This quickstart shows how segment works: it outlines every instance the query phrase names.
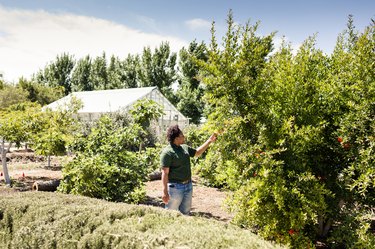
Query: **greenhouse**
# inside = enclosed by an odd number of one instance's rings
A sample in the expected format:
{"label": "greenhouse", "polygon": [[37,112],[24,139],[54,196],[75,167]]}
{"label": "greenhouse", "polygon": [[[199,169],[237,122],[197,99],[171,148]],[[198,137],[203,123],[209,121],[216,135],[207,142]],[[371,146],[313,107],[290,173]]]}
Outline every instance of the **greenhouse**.
{"label": "greenhouse", "polygon": [[70,101],[73,96],[82,101],[83,107],[78,112],[78,119],[89,122],[97,120],[100,116],[104,114],[125,111],[129,110],[133,104],[142,99],[146,98],[154,101],[164,107],[164,114],[157,122],[156,132],[159,133],[165,130],[169,125],[178,124],[182,129],[189,124],[188,118],[178,111],[174,105],[165,97],[162,94],[157,87],[145,87],[141,88],[132,88],[124,89],[104,90],[92,91],[74,92],[48,105],[47,108],[50,108],[55,111],[59,106],[63,106],[70,102]]}

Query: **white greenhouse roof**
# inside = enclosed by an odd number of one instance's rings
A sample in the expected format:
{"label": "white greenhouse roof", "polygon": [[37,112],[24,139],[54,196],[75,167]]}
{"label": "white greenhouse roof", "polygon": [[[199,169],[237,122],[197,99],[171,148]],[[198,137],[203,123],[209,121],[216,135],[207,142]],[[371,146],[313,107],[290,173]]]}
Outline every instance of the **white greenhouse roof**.
{"label": "white greenhouse roof", "polygon": [[84,106],[77,113],[101,113],[114,112],[127,107],[133,104],[133,103],[149,94],[158,87],[145,87],[143,88],[130,88],[126,89],[104,90],[92,91],[78,92],[74,92],[63,98],[52,103],[47,106],[47,108],[56,109],[60,106],[66,105],[70,100],[72,96],[75,96],[76,98],[81,100]]}

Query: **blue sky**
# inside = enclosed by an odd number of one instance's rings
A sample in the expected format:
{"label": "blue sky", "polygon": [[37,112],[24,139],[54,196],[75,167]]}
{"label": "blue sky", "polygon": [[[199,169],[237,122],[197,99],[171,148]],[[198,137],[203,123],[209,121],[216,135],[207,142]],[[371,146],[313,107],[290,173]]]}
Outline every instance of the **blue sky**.
{"label": "blue sky", "polygon": [[293,48],[297,49],[304,40],[313,34],[317,34],[317,47],[328,53],[332,52],[338,34],[344,30],[349,13],[353,15],[355,27],[361,31],[370,23],[371,18],[375,19],[375,0],[316,0],[312,1],[282,0],[257,1],[249,0],[199,0],[182,1],[162,0],[109,0],[105,1],[93,0],[0,0],[0,72],[7,81],[15,81],[22,76],[28,78],[64,51],[74,55],[77,60],[88,54],[94,57],[99,55],[104,51],[109,55],[113,54],[123,58],[128,54],[141,53],[144,46],[156,47],[163,41],[168,41],[174,51],[178,51],[182,46],[186,46],[193,40],[209,42],[211,22],[215,21],[218,39],[226,32],[226,20],[229,9],[233,10],[234,18],[237,23],[244,24],[248,21],[252,23],[260,21],[259,35],[266,35],[277,30],[275,45],[279,45],[282,35],[291,43]]}

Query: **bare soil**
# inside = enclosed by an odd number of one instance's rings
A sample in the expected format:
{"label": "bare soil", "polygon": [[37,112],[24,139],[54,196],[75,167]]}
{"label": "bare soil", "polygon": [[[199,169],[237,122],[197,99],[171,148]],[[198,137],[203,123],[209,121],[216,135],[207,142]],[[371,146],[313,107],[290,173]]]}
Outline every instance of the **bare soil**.
{"label": "bare soil", "polygon": [[[16,152],[8,155],[9,160],[8,163],[9,174],[13,182],[13,187],[10,189],[5,187],[3,176],[0,177],[0,194],[8,192],[19,191],[31,191],[34,182],[39,181],[62,180],[62,175],[60,162],[56,158],[52,158],[51,167],[46,167],[47,163],[44,157],[34,157],[29,153],[24,153]],[[228,193],[215,188],[206,187],[201,184],[198,177],[193,177],[193,202],[191,215],[213,219],[225,222],[229,222],[233,217],[224,207],[224,201],[228,195]],[[162,196],[162,184],[160,180],[147,181],[145,185],[146,193],[146,200],[141,204],[146,205],[151,205],[164,208],[164,205],[161,198]],[[0,171],[2,172],[2,167]]]}
{"label": "bare soil", "polygon": [[[221,221],[228,222],[233,218],[233,214],[229,213],[224,206],[224,202],[228,195],[228,193],[215,188],[206,187],[199,183],[199,177],[193,177],[193,199],[191,215],[214,219]],[[157,206],[164,207],[162,200],[162,184],[161,180],[157,180],[153,181],[146,182],[146,191],[147,199],[145,203],[146,204]]]}

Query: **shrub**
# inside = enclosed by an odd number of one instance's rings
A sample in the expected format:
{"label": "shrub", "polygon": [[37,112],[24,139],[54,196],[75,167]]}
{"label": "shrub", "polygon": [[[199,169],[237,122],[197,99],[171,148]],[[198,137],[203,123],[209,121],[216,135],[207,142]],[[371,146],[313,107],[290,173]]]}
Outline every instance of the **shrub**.
{"label": "shrub", "polygon": [[138,202],[143,196],[141,189],[146,178],[148,170],[138,152],[133,152],[132,148],[139,146],[135,146],[141,142],[138,139],[138,133],[142,130],[136,123],[126,127],[117,127],[113,120],[107,116],[103,116],[93,128],[87,137],[80,137],[72,147],[80,149],[76,154],[73,160],[63,166],[63,180],[60,185],[59,190],[65,193],[72,193],[114,201]]}
{"label": "shrub", "polygon": [[[374,204],[374,123],[375,117],[374,108],[375,94],[374,55],[375,29],[373,24],[359,35],[354,31],[350,18],[346,36],[340,37],[334,52],[330,57],[315,48],[315,37],[309,37],[294,55],[289,45],[284,43],[279,50],[271,54],[273,35],[261,37],[257,35],[258,24],[242,26],[235,24],[231,12],[228,19],[228,30],[223,40],[223,46],[218,46],[213,29],[212,42],[208,52],[210,60],[200,62],[202,76],[206,86],[205,100],[210,111],[206,128],[213,131],[217,129],[224,131],[210,151],[200,172],[207,176],[210,184],[227,187],[234,191],[233,198],[229,202],[236,214],[235,220],[241,225],[255,230],[265,238],[288,244],[293,248],[309,248],[317,240],[325,240],[333,246],[338,243],[367,248],[373,246],[364,242],[372,241],[374,236],[369,229],[369,219],[362,218]],[[345,231],[349,233],[342,241],[335,231]]]}
{"label": "shrub", "polygon": [[115,248],[213,248],[245,248],[249,249],[256,248],[281,248],[263,240],[250,232],[231,225],[212,220],[207,220],[202,218],[184,216],[177,212],[164,210],[153,207],[138,206],[121,203],[113,203],[95,199],[58,193],[25,192],[2,195],[0,199],[0,244],[5,248],[88,248],[92,249]]}

